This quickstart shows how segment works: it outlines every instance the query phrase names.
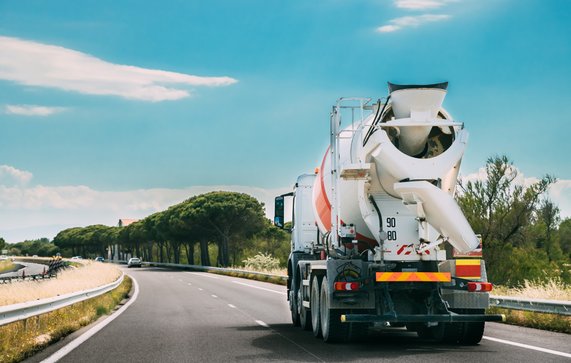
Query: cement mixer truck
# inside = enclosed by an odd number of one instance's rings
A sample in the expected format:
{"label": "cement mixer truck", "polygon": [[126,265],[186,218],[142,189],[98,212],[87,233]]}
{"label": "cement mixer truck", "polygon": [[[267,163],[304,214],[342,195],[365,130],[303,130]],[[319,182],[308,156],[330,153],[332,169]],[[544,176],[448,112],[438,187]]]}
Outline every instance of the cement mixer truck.
{"label": "cement mixer truck", "polygon": [[363,337],[371,327],[382,328],[400,327],[416,332],[421,337],[449,343],[471,345],[481,342],[485,321],[502,321],[502,315],[485,315],[492,286],[487,280],[485,263],[481,258],[480,240],[469,224],[454,198],[460,164],[469,137],[463,123],[455,121],[442,106],[448,83],[425,85],[399,85],[389,83],[389,96],[384,100],[373,101],[365,98],[340,98],[332,109],[330,117],[330,145],[316,173],[299,176],[292,192],[276,197],[274,224],[284,227],[284,206],[290,197],[292,201],[291,253],[289,257],[287,290],[292,322],[328,342],[354,341]]}

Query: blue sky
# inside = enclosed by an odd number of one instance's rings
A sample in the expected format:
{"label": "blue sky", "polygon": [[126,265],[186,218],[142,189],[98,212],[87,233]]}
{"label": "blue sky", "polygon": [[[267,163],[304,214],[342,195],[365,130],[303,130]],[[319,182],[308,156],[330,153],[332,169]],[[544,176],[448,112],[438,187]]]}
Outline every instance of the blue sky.
{"label": "blue sky", "polygon": [[462,175],[476,174],[491,154],[507,154],[527,179],[550,173],[561,179],[549,196],[560,205],[562,216],[571,216],[571,144],[568,140],[571,130],[571,5],[570,1],[510,0],[307,0],[114,1],[0,1],[0,235],[12,242],[26,238],[51,237],[61,228],[99,223],[114,224],[120,218],[139,218],[187,198],[190,194],[221,188],[250,192],[268,204],[275,193],[288,189],[299,173],[310,172],[319,164],[328,142],[328,116],[331,105],[341,96],[385,97],[387,81],[402,83],[451,82],[444,107],[472,133],[462,167]]}

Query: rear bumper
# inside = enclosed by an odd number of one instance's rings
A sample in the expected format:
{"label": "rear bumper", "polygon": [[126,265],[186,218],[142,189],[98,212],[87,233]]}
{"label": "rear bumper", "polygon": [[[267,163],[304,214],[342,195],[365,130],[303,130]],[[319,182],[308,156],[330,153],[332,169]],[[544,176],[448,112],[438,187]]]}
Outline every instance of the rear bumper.
{"label": "rear bumper", "polygon": [[505,315],[501,314],[492,314],[488,315],[482,314],[458,314],[453,313],[449,314],[425,315],[420,314],[400,315],[383,315],[361,314],[345,314],[341,316],[341,322],[369,323],[378,322],[407,323],[411,323],[420,322],[424,323],[429,322],[484,322],[486,321],[501,322],[505,321]]}

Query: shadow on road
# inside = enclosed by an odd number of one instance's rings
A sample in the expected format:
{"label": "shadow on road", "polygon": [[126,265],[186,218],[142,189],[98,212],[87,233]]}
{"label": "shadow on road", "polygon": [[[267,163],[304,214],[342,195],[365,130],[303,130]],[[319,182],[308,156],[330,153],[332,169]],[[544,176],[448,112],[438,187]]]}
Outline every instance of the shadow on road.
{"label": "shadow on road", "polygon": [[280,360],[286,357],[288,361],[309,362],[322,360],[332,362],[377,361],[385,359],[400,359],[406,361],[421,361],[431,355],[442,355],[458,361],[463,355],[470,361],[479,361],[478,354],[486,354],[490,351],[481,346],[465,346],[440,344],[429,340],[424,340],[417,337],[416,333],[409,332],[404,329],[369,329],[367,336],[356,342],[330,344],[314,337],[311,332],[304,331],[289,324],[270,324],[270,329],[259,326],[242,327],[235,327],[237,331],[252,330],[266,330],[267,334],[252,340],[252,346],[267,351],[267,354],[244,357],[236,357],[240,360]]}

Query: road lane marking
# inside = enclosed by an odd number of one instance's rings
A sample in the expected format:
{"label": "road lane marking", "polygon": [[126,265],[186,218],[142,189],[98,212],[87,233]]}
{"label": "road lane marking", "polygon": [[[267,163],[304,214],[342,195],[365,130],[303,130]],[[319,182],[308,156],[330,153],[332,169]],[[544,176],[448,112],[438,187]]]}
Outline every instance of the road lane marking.
{"label": "road lane marking", "polygon": [[278,291],[270,289],[257,286],[249,284],[239,281],[234,280],[231,282],[238,284],[254,288],[266,291],[272,292],[278,294],[285,295],[283,296],[288,295],[284,292]]}
{"label": "road lane marking", "polygon": [[234,309],[237,307],[231,304],[229,304],[227,305],[231,308],[235,308]]}
{"label": "road lane marking", "polygon": [[128,302],[104,320],[93,327],[69,343],[41,362],[42,363],[54,363],[61,359],[90,338],[122,314],[131,304],[135,302],[139,294],[139,286],[134,276],[128,275],[132,280],[134,288],[133,296],[128,301]]}
{"label": "road lane marking", "polygon": [[179,279],[178,280],[179,282],[183,282],[183,280]]}
{"label": "road lane marking", "polygon": [[203,291],[203,289],[202,288],[198,288],[199,291]]}
{"label": "road lane marking", "polygon": [[189,282],[188,285],[191,286],[193,284]]}
{"label": "road lane marking", "polygon": [[213,294],[211,296],[214,298],[218,298],[218,296]]}
{"label": "road lane marking", "polygon": [[485,339],[496,342],[519,347],[527,349],[534,350],[550,354],[571,358],[571,354],[553,350],[539,347],[510,341],[491,337],[485,336],[483,336],[483,339]]}
{"label": "road lane marking", "polygon": [[192,275],[195,276],[205,277],[215,279],[219,279],[219,277],[213,275],[208,273],[203,273],[187,272],[187,273]]}
{"label": "road lane marking", "polygon": [[255,320],[256,323],[261,326],[266,328],[270,328],[269,325],[264,322],[260,320]]}

